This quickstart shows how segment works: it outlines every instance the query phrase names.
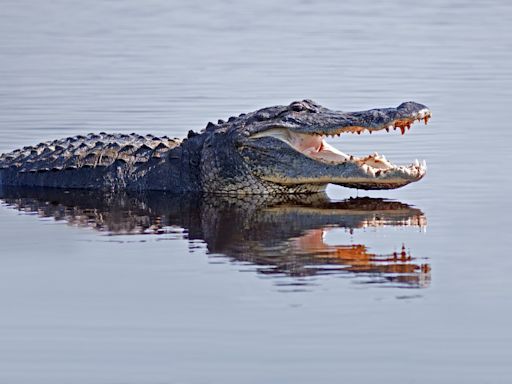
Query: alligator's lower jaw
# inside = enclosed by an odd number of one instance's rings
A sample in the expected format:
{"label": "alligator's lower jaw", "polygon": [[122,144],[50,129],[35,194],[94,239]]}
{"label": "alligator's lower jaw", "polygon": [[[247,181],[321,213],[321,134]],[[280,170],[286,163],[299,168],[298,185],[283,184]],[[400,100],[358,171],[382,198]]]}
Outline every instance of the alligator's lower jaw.
{"label": "alligator's lower jaw", "polygon": [[376,190],[395,189],[400,188],[413,182],[420,180],[424,176],[424,172],[422,175],[414,179],[409,180],[405,181],[404,180],[388,181],[384,182],[380,181],[370,181],[372,182],[353,180],[349,180],[342,182],[335,182],[334,184],[350,188],[362,189],[363,190]]}
{"label": "alligator's lower jaw", "polygon": [[379,180],[375,178],[353,177],[342,177],[324,176],[304,178],[288,178],[280,176],[266,177],[264,179],[275,184],[283,186],[287,186],[293,189],[295,186],[299,185],[311,192],[323,191],[328,184],[333,184],[345,187],[366,190],[376,190],[397,189],[416,181],[420,180],[426,174],[423,173],[416,177],[412,177],[407,179],[403,178],[396,178],[388,180]]}
{"label": "alligator's lower jaw", "polygon": [[[281,127],[267,130],[253,136],[254,138],[263,137],[273,137],[286,143],[299,153],[321,163],[336,166],[345,164],[350,165],[355,165],[362,171],[360,175],[349,177],[345,176],[341,178],[333,177],[326,178],[319,177],[316,182],[323,183],[332,183],[352,188],[367,189],[394,189],[419,180],[425,175],[427,169],[425,159],[421,163],[417,160],[408,166],[391,164],[384,156],[374,153],[365,157],[356,157],[339,151],[324,140],[327,135],[300,133]],[[288,182],[292,183],[301,182],[295,179]],[[302,182],[306,183],[312,181],[308,179]],[[287,183],[282,179],[279,183]]]}

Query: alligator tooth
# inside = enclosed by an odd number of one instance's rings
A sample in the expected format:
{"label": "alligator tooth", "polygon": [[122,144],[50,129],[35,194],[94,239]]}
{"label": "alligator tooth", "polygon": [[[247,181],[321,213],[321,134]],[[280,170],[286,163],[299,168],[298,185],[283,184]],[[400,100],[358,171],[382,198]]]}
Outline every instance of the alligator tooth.
{"label": "alligator tooth", "polygon": [[425,109],[423,109],[419,111],[418,114],[419,118],[423,118],[427,112],[427,110]]}
{"label": "alligator tooth", "polygon": [[425,169],[427,169],[427,165],[425,160],[423,160],[421,165],[423,169],[427,170]]}
{"label": "alligator tooth", "polygon": [[415,159],[414,164],[415,167],[419,167],[420,165],[419,161],[417,160],[419,159]]}
{"label": "alligator tooth", "polygon": [[363,164],[361,168],[362,168],[365,173],[368,173],[369,167],[365,164]]}

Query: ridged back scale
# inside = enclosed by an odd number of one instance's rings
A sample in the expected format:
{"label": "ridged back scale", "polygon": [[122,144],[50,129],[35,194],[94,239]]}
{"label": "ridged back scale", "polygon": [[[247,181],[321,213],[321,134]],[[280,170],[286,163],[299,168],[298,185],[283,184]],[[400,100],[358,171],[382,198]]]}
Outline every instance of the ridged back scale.
{"label": "ridged back scale", "polygon": [[144,163],[153,158],[163,157],[171,149],[181,144],[179,139],[171,139],[166,136],[158,137],[149,134],[144,136],[136,134],[108,134],[104,133],[96,134],[92,133],[85,136],[80,135],[63,139],[44,142],[34,146],[28,146],[0,156],[0,169],[15,168],[21,173],[30,173],[82,168],[106,167],[117,161],[131,164]]}

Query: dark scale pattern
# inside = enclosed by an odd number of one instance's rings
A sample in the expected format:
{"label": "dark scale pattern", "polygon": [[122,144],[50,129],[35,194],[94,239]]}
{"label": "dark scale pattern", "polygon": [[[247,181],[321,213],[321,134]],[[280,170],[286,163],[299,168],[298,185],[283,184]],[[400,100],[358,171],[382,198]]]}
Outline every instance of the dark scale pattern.
{"label": "dark scale pattern", "polygon": [[104,133],[96,134],[92,133],[86,136],[81,135],[57,140],[49,141],[33,146],[28,146],[0,156],[0,169],[16,168],[19,173],[36,173],[71,169],[105,167],[112,165],[116,161],[127,163],[145,163],[153,157],[160,158],[171,149],[179,145],[180,141],[176,139],[171,139],[165,136],[161,137],[150,135],[143,136],[133,133],[129,135],[121,134],[108,134]]}

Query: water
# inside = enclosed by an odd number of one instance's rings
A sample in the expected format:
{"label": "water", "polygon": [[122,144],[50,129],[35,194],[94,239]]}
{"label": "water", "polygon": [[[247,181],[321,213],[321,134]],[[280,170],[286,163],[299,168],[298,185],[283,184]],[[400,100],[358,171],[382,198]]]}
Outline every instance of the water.
{"label": "water", "polygon": [[509,106],[512,101],[511,30],[512,5],[506,1],[472,2],[312,2],[131,2],[31,2],[2,0],[0,7],[0,152],[50,139],[92,131],[135,132],[183,137],[189,129],[200,130],[209,121],[307,97],[333,109],[355,110],[396,105],[410,99],[430,106],[434,115],[429,126],[415,125],[407,135],[364,135],[331,140],[336,147],[353,154],[382,153],[396,163],[426,158],[429,168],[426,179],[402,189],[367,193],[329,186],[329,201],[289,202],[277,206],[189,199],[177,201],[169,196],[121,196],[5,195],[0,210],[0,383],[147,383],[392,381],[423,382],[509,383],[512,378],[512,344],[510,298],[512,292],[508,201],[511,196]]}

